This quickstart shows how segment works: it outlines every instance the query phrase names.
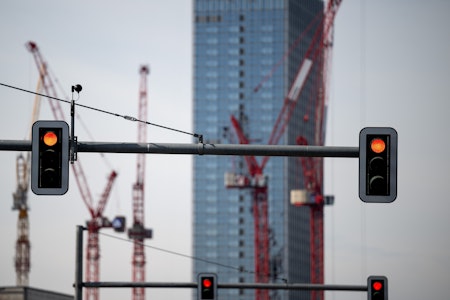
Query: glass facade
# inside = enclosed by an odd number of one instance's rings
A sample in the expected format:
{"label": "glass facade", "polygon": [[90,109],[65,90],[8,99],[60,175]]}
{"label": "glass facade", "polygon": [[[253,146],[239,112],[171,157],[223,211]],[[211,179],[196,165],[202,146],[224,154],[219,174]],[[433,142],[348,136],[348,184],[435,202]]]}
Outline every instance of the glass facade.
{"label": "glass facade", "polygon": [[[323,2],[318,0],[195,0],[193,5],[194,13],[194,131],[203,134],[205,143],[240,143],[230,122],[230,116],[234,115],[239,121],[245,134],[253,144],[266,144],[282,106],[283,102],[312,38],[311,29],[294,50],[287,52],[318,14],[323,11]],[[217,272],[220,283],[255,282],[254,236],[251,189],[226,189],[224,182],[224,173],[248,174],[246,163],[243,157],[215,156],[195,156],[193,167],[194,181],[193,188],[194,256],[202,260],[194,260],[193,279],[200,272]],[[268,178],[268,204],[270,264],[271,282],[310,282],[309,208],[292,206],[289,201],[290,189],[302,187],[301,168],[297,158],[271,157],[263,171]],[[305,122],[305,114],[314,115],[314,110],[307,98],[313,96],[314,84],[308,79],[292,117],[279,144],[295,144],[298,135],[302,135],[313,141],[313,122]],[[226,289],[218,291],[221,299],[255,299],[254,290],[240,290]],[[309,299],[309,293],[278,291],[270,291],[271,299]]]}

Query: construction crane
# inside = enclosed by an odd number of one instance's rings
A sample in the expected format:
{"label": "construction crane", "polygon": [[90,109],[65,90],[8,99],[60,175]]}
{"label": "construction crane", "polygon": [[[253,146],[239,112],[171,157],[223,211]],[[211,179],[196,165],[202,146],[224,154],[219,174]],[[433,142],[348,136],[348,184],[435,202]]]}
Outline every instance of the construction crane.
{"label": "construction crane", "polygon": [[[144,246],[144,239],[152,237],[152,229],[146,229],[144,223],[145,177],[145,154],[141,153],[137,155],[137,166],[136,181],[133,185],[132,189],[133,211],[133,225],[128,231],[129,238],[133,240],[132,271],[132,282],[145,282],[145,263],[146,265]],[[147,121],[147,76],[149,73],[149,67],[144,65],[140,67],[140,82],[138,108],[138,143],[142,143],[146,142],[147,131],[146,125],[143,121]],[[133,288],[132,295],[132,300],[145,300],[145,288]]]}
{"label": "construction crane", "polygon": [[[300,160],[302,167],[303,188],[306,193],[306,202],[302,203],[292,203],[295,205],[306,205],[310,207],[310,272],[311,282],[316,283],[324,283],[324,254],[323,231],[324,205],[329,205],[334,203],[334,196],[323,196],[323,158],[303,157]],[[318,61],[320,65],[319,70],[316,74],[316,84],[317,97],[315,100],[315,105],[313,123],[313,140],[309,141],[305,136],[298,136],[296,140],[297,144],[302,145],[324,145],[325,139],[325,134],[326,114],[328,103],[328,98],[329,72],[332,53],[333,37],[332,31],[335,17],[342,0],[330,0],[327,4],[325,16],[323,20],[324,35],[321,39],[323,52]],[[322,291],[317,291],[313,290],[311,293],[311,299],[316,299],[323,300],[324,296]],[[309,116],[305,116],[304,120],[308,121]]]}
{"label": "construction crane", "polygon": [[[334,196],[323,196],[323,158],[309,157],[301,157],[299,161],[302,171],[303,184],[298,184],[304,188],[291,190],[291,204],[298,206],[310,206],[310,272],[311,282],[316,283],[323,283],[324,277],[323,270],[324,266],[323,261],[324,254],[323,235],[323,213],[324,205],[332,205],[334,201]],[[313,290],[311,293],[311,299],[323,299],[323,291],[317,291]],[[308,142],[306,138],[302,136],[298,136],[296,140],[297,144],[307,146]],[[321,144],[314,143],[316,146]],[[300,178],[301,176],[296,177]]]}
{"label": "construction crane", "polygon": [[[325,112],[328,59],[331,53],[332,39],[332,29],[335,16],[342,0],[330,0],[321,16],[320,21],[317,26],[311,42],[299,67],[296,75],[284,100],[282,108],[278,116],[268,141],[268,145],[276,145],[283,135],[296,106],[305,82],[314,66],[316,71],[311,73],[317,76],[315,90],[316,98],[314,102],[314,125],[315,137],[313,142],[317,145],[323,145],[324,139],[324,116]],[[254,222],[255,268],[255,281],[259,283],[266,283],[269,279],[269,235],[268,212],[268,179],[263,172],[269,158],[264,156],[259,164],[254,156],[246,156],[245,159],[249,175],[226,174],[225,183],[228,188],[252,189],[252,207]],[[311,283],[323,283],[323,225],[310,227],[315,230],[310,232],[311,238]],[[237,118],[232,114],[231,122],[241,144],[249,144],[250,140],[246,136]],[[323,224],[323,200],[316,205],[311,205],[312,222]],[[269,290],[256,290],[255,299],[260,300],[269,300]],[[267,75],[253,91],[257,92],[268,79]],[[310,118],[308,109],[303,118],[304,122],[309,122]],[[293,48],[292,46],[284,58],[288,57]],[[318,293],[320,299],[324,298],[322,293]],[[313,300],[316,294],[312,293]],[[318,198],[322,194],[321,189]],[[273,69],[269,75],[273,74]],[[318,165],[322,169],[322,164]]]}
{"label": "construction crane", "polygon": [[[113,226],[111,222],[107,218],[102,215],[107,202],[112,186],[117,175],[118,174],[113,170],[109,176],[107,185],[98,203],[97,208],[90,206],[88,208],[92,219],[86,222],[88,231],[88,241],[86,255],[86,281],[99,282],[99,260],[100,256],[99,245],[99,239],[98,235],[101,228],[109,228]],[[95,300],[99,299],[98,289],[86,289],[85,294],[86,299],[91,299]]]}
{"label": "construction crane", "polygon": [[27,196],[28,190],[28,177],[29,161],[21,154],[19,154],[16,160],[17,184],[16,192],[13,195],[13,210],[19,210],[17,226],[17,232],[16,251],[15,260],[16,282],[16,286],[28,286],[29,280],[30,260],[29,226]]}
{"label": "construction crane", "polygon": [[[30,247],[29,234],[28,203],[27,204],[28,195],[30,162],[30,151],[25,156],[21,152],[16,159],[16,175],[17,185],[16,190],[13,194],[13,210],[18,210],[17,234],[15,262],[16,280],[16,286],[28,286],[29,282],[30,262]],[[40,107],[40,97],[36,95],[31,118],[31,124],[33,124],[38,118]],[[41,81],[39,78],[35,91],[40,92],[42,86]],[[31,131],[29,135],[31,137]]]}
{"label": "construction crane", "polygon": [[[82,199],[89,211],[92,219],[87,222],[88,232],[88,238],[86,262],[86,270],[85,279],[87,282],[94,281],[99,281],[99,252],[98,232],[100,228],[107,227],[111,227],[110,222],[106,222],[106,218],[102,216],[103,211],[105,207],[114,181],[117,175],[116,171],[111,171],[107,184],[96,209],[94,208],[92,196],[89,187],[88,182],[82,167],[81,163],[78,158],[77,163],[72,163],[71,165]],[[56,80],[48,73],[48,66],[41,54],[35,42],[30,41],[26,45],[27,49],[31,52],[33,56],[38,69],[41,83],[46,95],[56,98],[58,98],[54,83]],[[59,101],[50,98],[48,101],[55,119],[58,120],[66,120]],[[86,299],[98,300],[99,296],[97,288],[87,288],[85,292]]]}

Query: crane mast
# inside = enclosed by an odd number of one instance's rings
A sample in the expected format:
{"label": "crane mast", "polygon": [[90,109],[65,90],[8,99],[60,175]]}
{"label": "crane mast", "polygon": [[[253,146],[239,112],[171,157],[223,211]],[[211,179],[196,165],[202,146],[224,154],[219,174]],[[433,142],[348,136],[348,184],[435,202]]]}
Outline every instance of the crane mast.
{"label": "crane mast", "polygon": [[[268,219],[268,190],[267,177],[263,175],[263,170],[254,156],[245,156],[249,177],[243,176],[237,176],[233,174],[225,174],[225,184],[227,188],[251,189],[252,195],[252,203],[254,235],[255,282],[260,283],[267,283],[269,280],[269,238],[268,234],[269,230]],[[231,114],[231,122],[241,144],[249,144],[249,141],[243,132],[238,120]],[[255,292],[255,300],[269,300],[269,291],[265,289],[263,290],[257,289]]]}
{"label": "crane mast", "polygon": [[[112,227],[111,222],[103,216],[103,212],[113,185],[114,181],[117,176],[117,172],[113,171],[109,175],[106,188],[102,194],[99,202],[97,208],[92,207],[88,208],[91,213],[91,220],[86,222],[88,231],[88,241],[86,255],[86,264],[85,277],[87,282],[98,282],[100,278],[99,279],[100,268],[99,264],[100,254],[100,247],[98,234],[101,228]],[[85,289],[85,295],[86,299],[91,299],[95,300],[99,298],[98,288]]]}
{"label": "crane mast", "polygon": [[28,215],[27,192],[28,194],[28,162],[22,154],[19,154],[16,161],[17,183],[16,191],[13,195],[13,209],[19,210],[17,226],[17,232],[16,251],[15,260],[16,282],[16,286],[28,286],[29,282],[30,260],[29,224]]}
{"label": "crane mast", "polygon": [[[13,194],[13,210],[19,210],[17,226],[17,234],[15,262],[16,280],[16,286],[28,286],[29,282],[30,262],[30,249],[29,232],[28,205],[27,201],[28,195],[30,161],[30,153],[28,152],[25,157],[22,153],[17,156],[16,161],[16,175],[17,185],[16,190]],[[37,119],[39,115],[40,105],[40,96],[36,95],[31,118],[31,123],[34,123]],[[42,87],[42,81],[39,79],[37,84],[36,91],[40,91]]]}
{"label": "crane mast", "polygon": [[[108,178],[108,182],[99,202],[97,208],[94,208],[92,195],[89,188],[88,182],[82,167],[81,163],[78,158],[77,163],[72,163],[71,166],[83,201],[88,209],[91,216],[91,220],[87,222],[88,232],[88,241],[86,255],[86,281],[99,281],[99,250],[98,233],[100,228],[111,227],[111,223],[107,219],[102,216],[103,211],[106,204],[114,181],[117,175],[116,171],[112,171]],[[36,43],[31,41],[26,44],[27,49],[32,53],[39,72],[40,83],[45,91],[46,95],[56,98],[58,97],[54,84],[54,80],[48,71],[48,65],[42,56]],[[63,111],[59,102],[52,99],[48,99],[53,115],[56,120],[65,120]],[[98,288],[86,288],[85,295],[86,299],[99,300]]]}
{"label": "crane mast", "polygon": [[[310,277],[312,283],[323,283],[324,279],[323,269],[324,267],[324,248],[323,239],[324,235],[323,231],[324,205],[328,204],[332,204],[334,198],[323,195],[323,158],[307,157],[301,157],[300,161],[303,173],[303,187],[308,195],[309,201],[301,205],[307,205],[310,209]],[[329,0],[327,5],[322,23],[323,32],[320,38],[322,52],[317,57],[318,71],[316,74],[316,86],[317,96],[315,102],[313,125],[313,145],[324,145],[325,135],[326,112],[328,95],[329,64],[331,59],[333,40],[333,27],[335,17],[342,0]],[[311,299],[315,300],[324,298],[323,291],[317,291],[313,290],[311,293]],[[297,144],[302,145],[309,145],[308,140],[303,136],[297,136]],[[305,114],[305,121],[309,119]]]}
{"label": "crane mast", "polygon": [[[145,154],[137,154],[137,166],[136,181],[133,185],[132,189],[133,211],[133,225],[128,231],[129,238],[133,240],[132,271],[132,282],[145,282],[145,263],[146,265],[144,246],[144,238],[152,238],[152,231],[145,228],[144,220],[145,168]],[[138,143],[143,143],[146,141],[147,131],[146,125],[143,121],[147,121],[147,76],[149,73],[149,67],[144,65],[140,67],[140,82],[138,108]],[[133,288],[132,295],[132,300],[145,300],[145,288]]]}
{"label": "crane mast", "polygon": [[[318,83],[314,88],[317,94],[315,103],[313,124],[314,128],[314,144],[323,146],[324,138],[324,123],[326,95],[327,60],[331,51],[332,39],[331,32],[337,10],[342,0],[330,0],[327,4],[313,37],[286,96],[268,141],[268,145],[276,145],[283,135],[293,113],[306,80],[310,76],[315,64],[315,70],[314,74]],[[251,188],[253,197],[252,203],[254,222],[255,268],[255,282],[266,283],[269,279],[269,258],[268,191],[267,177],[262,173],[269,157],[263,157],[259,164],[254,156],[247,156],[245,159],[248,171],[248,178],[244,175],[226,174],[225,183],[228,188]],[[323,283],[323,198],[321,189],[323,167],[322,160],[317,163],[311,163],[317,176],[310,180],[315,187],[318,205],[311,205],[310,232],[310,250],[311,267],[310,274],[312,283]],[[248,144],[249,140],[245,135],[237,119],[232,114],[231,122],[241,144]],[[256,290],[255,299],[260,300],[270,299],[268,290]],[[323,292],[312,292],[312,299],[323,299]],[[259,85],[255,88],[255,92],[261,89],[264,81],[268,80],[267,75]],[[306,111],[303,122],[309,122],[309,116]]]}

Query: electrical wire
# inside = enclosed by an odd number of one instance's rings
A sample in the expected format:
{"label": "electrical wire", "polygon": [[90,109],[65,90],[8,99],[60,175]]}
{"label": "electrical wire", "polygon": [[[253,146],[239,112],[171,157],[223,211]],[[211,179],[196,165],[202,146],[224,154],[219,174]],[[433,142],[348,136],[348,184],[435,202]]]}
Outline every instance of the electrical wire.
{"label": "electrical wire", "polygon": [[[159,247],[147,245],[147,244],[138,241],[143,247],[155,250],[169,254],[194,260],[203,262],[208,264],[215,265],[220,267],[234,270],[243,273],[252,274],[256,274],[256,272],[239,267],[228,265],[214,261],[181,253],[170,250],[164,249]],[[99,232],[99,235],[131,243],[134,243],[134,240],[123,238],[114,235],[106,234],[108,233]],[[275,277],[275,279],[287,283],[287,278]]]}
{"label": "electrical wire", "polygon": [[[81,104],[75,103],[75,105],[81,107],[103,113],[123,118],[126,120],[144,123],[144,124],[157,127],[168,130],[192,136],[198,138],[201,143],[204,137],[201,134],[193,133],[177,129],[162,125],[153,123],[130,116],[120,114],[93,107]],[[71,101],[58,98],[35,92],[21,88],[13,86],[0,82],[0,85],[6,87],[24,92],[30,93],[36,95],[50,99],[59,101],[67,103],[71,103]]]}

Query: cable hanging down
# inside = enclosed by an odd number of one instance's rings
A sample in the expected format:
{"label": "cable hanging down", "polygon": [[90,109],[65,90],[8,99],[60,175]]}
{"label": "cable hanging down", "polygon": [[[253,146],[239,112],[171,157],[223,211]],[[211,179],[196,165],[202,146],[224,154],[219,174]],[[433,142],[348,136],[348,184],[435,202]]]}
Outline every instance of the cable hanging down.
{"label": "cable hanging down", "polygon": [[[199,139],[199,143],[203,143],[203,135],[189,132],[177,129],[162,125],[153,123],[135,118],[135,117],[124,115],[112,112],[97,108],[77,103],[74,105],[81,107],[88,109],[122,118],[129,121],[141,122],[147,125],[153,126],[172,131],[192,136]],[[35,92],[14,86],[3,83],[0,82],[0,85],[6,87],[24,92],[36,95],[50,99],[59,101],[71,104],[71,101],[58,98]]]}

